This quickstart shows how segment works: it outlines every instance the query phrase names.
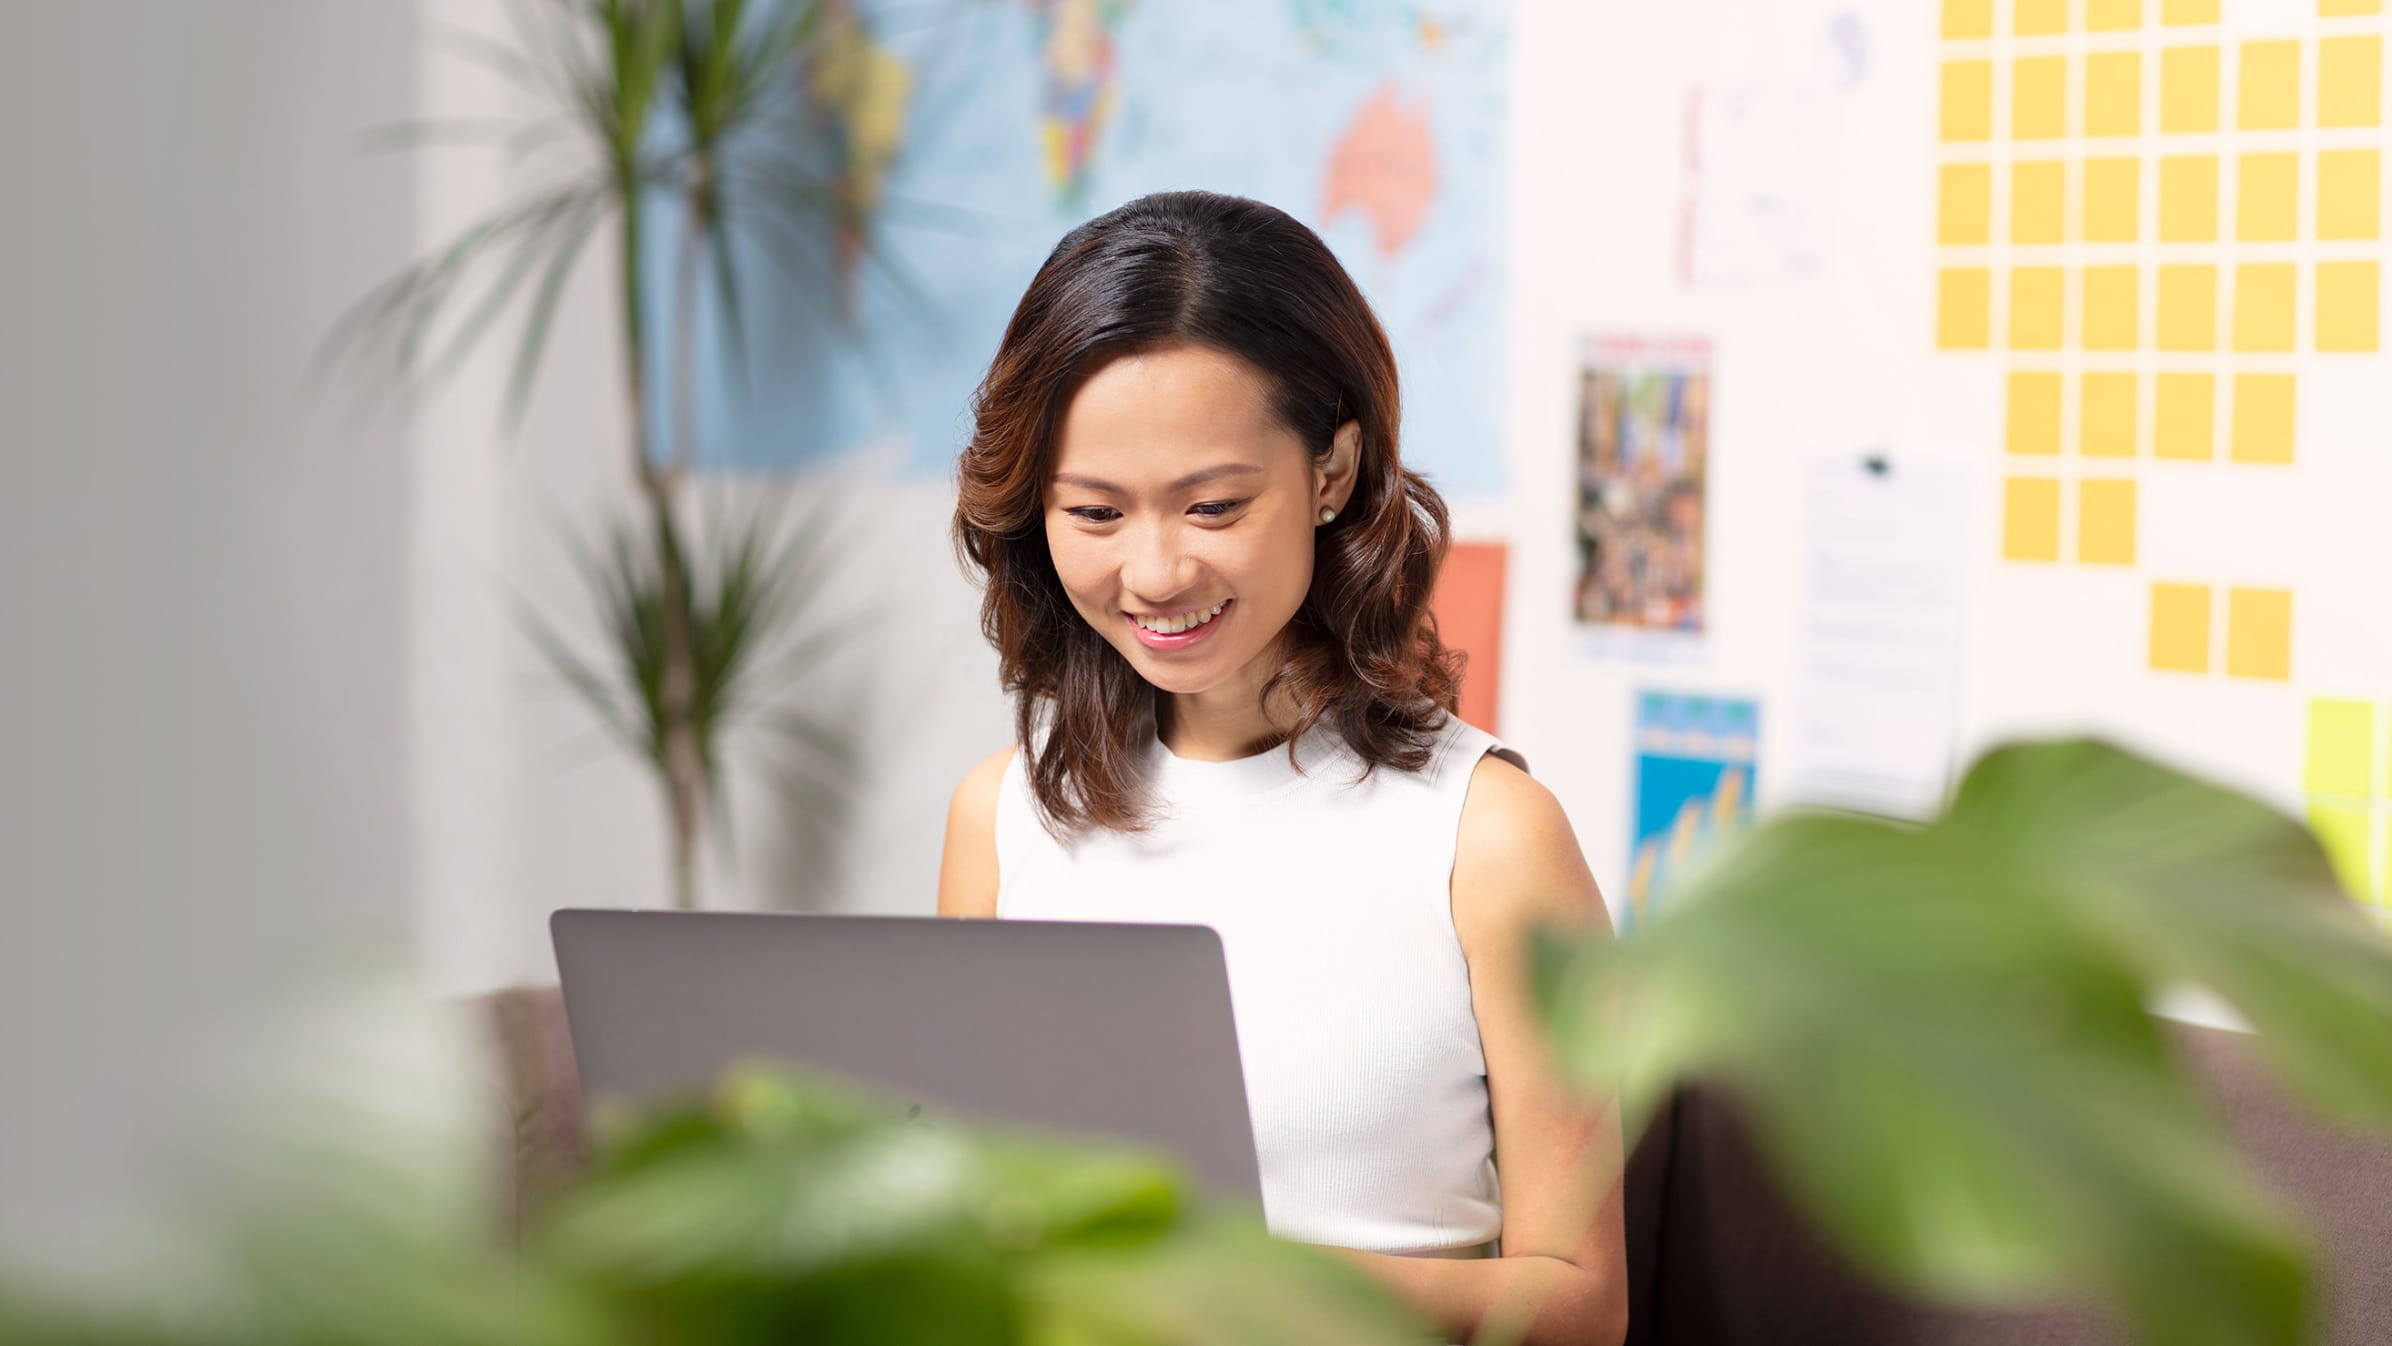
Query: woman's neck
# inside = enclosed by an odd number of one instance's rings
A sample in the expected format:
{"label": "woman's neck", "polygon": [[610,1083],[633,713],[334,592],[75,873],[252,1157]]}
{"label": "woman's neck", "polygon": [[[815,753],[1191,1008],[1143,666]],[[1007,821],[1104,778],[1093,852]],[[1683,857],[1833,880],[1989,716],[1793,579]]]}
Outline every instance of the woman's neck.
{"label": "woman's neck", "polygon": [[1196,693],[1157,693],[1157,733],[1167,750],[1180,758],[1201,761],[1228,761],[1246,757],[1285,741],[1296,720],[1299,709],[1285,689],[1277,690],[1266,707],[1259,686],[1239,678],[1235,683]]}

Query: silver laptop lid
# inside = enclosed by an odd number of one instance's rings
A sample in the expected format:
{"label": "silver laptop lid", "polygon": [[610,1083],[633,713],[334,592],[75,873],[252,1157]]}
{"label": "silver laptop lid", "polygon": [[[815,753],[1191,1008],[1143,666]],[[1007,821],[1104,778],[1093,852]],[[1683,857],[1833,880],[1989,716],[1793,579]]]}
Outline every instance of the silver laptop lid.
{"label": "silver laptop lid", "polygon": [[1177,1152],[1215,1195],[1260,1202],[1260,1184],[1222,950],[1217,933],[1201,926],[565,909],[549,922],[584,1096],[638,1101],[704,1090],[735,1059],[766,1056],[878,1088],[910,1103],[1062,1132],[1120,1139]]}

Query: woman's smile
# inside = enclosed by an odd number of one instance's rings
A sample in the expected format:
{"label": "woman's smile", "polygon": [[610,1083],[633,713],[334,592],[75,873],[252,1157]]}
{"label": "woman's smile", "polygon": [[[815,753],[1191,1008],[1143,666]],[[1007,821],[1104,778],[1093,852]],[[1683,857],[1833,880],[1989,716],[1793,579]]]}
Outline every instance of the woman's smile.
{"label": "woman's smile", "polygon": [[1227,615],[1235,600],[1225,600],[1210,607],[1168,616],[1133,613],[1124,614],[1140,642],[1147,648],[1161,652],[1175,652],[1191,648],[1208,638]]}

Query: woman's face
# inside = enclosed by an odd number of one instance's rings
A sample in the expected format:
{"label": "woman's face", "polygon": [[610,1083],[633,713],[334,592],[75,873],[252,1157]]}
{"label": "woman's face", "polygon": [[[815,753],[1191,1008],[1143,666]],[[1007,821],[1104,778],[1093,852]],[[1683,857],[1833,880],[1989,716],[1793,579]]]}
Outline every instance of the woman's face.
{"label": "woman's face", "polygon": [[1357,426],[1340,427],[1330,459],[1316,464],[1297,435],[1272,415],[1268,379],[1238,358],[1209,348],[1179,345],[1116,358],[1084,382],[1064,414],[1046,494],[1045,530],[1058,575],[1076,610],[1153,685],[1167,692],[1195,695],[1249,680],[1256,688],[1275,664],[1274,643],[1307,594],[1313,574],[1314,538],[1322,506],[1342,509],[1350,485]]}

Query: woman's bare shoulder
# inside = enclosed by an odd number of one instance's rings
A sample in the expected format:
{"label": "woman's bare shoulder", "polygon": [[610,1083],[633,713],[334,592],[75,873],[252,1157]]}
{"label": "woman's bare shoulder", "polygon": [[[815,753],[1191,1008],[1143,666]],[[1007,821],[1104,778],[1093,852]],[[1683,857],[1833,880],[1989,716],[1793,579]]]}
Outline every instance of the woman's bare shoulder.
{"label": "woman's bare shoulder", "polygon": [[1464,801],[1451,884],[1453,913],[1466,947],[1484,947],[1491,939],[1508,938],[1531,926],[1548,923],[1571,924],[1596,920],[1603,909],[1600,894],[1561,803],[1543,784],[1505,758],[1490,752],[1477,763]]}
{"label": "woman's bare shoulder", "polygon": [[995,828],[1003,777],[1017,748],[1009,744],[968,770],[950,800],[936,906],[941,916],[996,916],[999,874]]}
{"label": "woman's bare shoulder", "polygon": [[953,805],[970,805],[976,816],[985,816],[993,822],[995,807],[1005,772],[1018,749],[1017,745],[1007,744],[973,766],[962,779],[954,794]]}

